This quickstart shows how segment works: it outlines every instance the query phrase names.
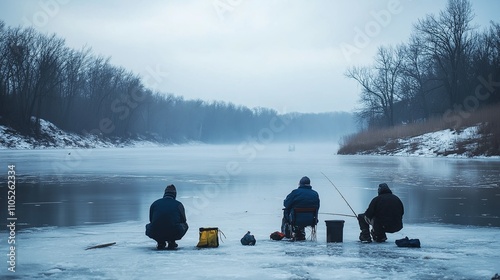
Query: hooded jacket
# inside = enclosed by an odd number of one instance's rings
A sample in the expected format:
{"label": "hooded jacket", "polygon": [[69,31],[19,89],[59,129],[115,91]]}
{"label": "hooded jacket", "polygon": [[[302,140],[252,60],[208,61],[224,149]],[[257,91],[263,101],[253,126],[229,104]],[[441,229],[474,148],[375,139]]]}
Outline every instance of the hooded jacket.
{"label": "hooded jacket", "polygon": [[309,185],[301,185],[296,189],[295,189],[285,198],[284,203],[285,211],[288,212],[293,208],[298,208],[296,207],[305,208],[316,208],[318,211],[320,206],[320,201],[318,193]]}
{"label": "hooded jacket", "polygon": [[149,215],[150,224],[147,227],[146,235],[156,240],[165,241],[172,241],[181,239],[187,231],[188,227],[186,220],[185,210],[183,204],[175,199],[175,193],[170,193],[166,192],[163,198],[157,200],[151,205]]}
{"label": "hooded jacket", "polygon": [[383,228],[385,232],[393,233],[398,231],[403,228],[402,218],[404,214],[404,208],[402,203],[400,199],[395,195],[392,192],[386,184],[383,184],[378,191],[378,196],[374,197],[365,212],[365,216],[371,220],[373,219],[376,224]]}

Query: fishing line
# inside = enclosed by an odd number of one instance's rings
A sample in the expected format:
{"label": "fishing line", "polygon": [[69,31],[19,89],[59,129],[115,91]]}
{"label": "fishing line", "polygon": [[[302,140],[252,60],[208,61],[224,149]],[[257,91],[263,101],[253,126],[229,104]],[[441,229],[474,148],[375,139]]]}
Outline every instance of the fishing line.
{"label": "fishing line", "polygon": [[334,187],[340,195],[342,198],[344,200],[351,210],[356,218],[357,218],[357,215],[353,209],[347,201],[339,190],[331,180],[322,172],[320,172]]}
{"label": "fishing line", "polygon": [[333,213],[326,213],[322,212],[317,214],[330,215],[343,216],[348,217],[352,217],[357,218],[357,216],[347,214]]}

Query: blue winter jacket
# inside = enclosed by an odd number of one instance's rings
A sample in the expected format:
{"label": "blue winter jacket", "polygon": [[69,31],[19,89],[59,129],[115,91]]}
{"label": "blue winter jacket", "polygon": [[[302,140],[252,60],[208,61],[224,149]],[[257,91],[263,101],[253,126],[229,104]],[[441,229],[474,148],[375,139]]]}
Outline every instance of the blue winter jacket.
{"label": "blue winter jacket", "polygon": [[[316,208],[318,212],[320,205],[320,201],[318,193],[309,185],[301,185],[296,189],[295,189],[285,198],[284,203],[284,214],[287,218],[291,212],[291,209],[296,208]],[[317,216],[317,211],[316,214]]]}
{"label": "blue winter jacket", "polygon": [[157,200],[151,205],[149,217],[150,224],[146,225],[146,235],[158,241],[170,241],[179,240],[183,237],[189,227],[186,222],[186,218],[184,206],[172,196],[165,194],[163,198]]}

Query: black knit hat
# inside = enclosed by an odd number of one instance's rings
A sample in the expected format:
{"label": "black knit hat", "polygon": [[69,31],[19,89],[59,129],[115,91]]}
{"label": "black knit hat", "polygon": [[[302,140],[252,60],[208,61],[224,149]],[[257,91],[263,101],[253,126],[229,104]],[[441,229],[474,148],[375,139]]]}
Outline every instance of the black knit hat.
{"label": "black knit hat", "polygon": [[175,198],[176,198],[176,187],[172,184],[170,185],[168,185],[165,190],[164,195],[165,196],[169,196]]}
{"label": "black knit hat", "polygon": [[299,185],[310,185],[310,179],[306,176],[305,176],[301,178],[299,182]]}
{"label": "black knit hat", "polygon": [[380,185],[379,183],[378,190],[378,194],[387,193],[392,193],[390,189],[386,183],[381,183]]}

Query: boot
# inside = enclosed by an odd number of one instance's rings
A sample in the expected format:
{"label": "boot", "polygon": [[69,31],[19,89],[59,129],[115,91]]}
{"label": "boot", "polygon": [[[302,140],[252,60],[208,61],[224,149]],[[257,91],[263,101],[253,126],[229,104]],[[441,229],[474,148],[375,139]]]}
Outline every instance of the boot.
{"label": "boot", "polygon": [[295,231],[294,236],[294,240],[297,241],[304,241],[306,239],[305,232],[304,228],[296,228]]}
{"label": "boot", "polygon": [[170,250],[175,250],[178,246],[178,244],[174,241],[169,241],[168,243],[168,247],[165,249]]}
{"label": "boot", "polygon": [[358,221],[361,232],[359,238],[359,239],[361,242],[365,242],[367,243],[372,242],[370,234],[370,230],[369,225],[366,221],[364,217],[364,214],[359,214],[358,217]]}
{"label": "boot", "polygon": [[164,241],[162,242],[157,242],[157,250],[164,250],[166,247],[166,242]]}
{"label": "boot", "polygon": [[370,234],[368,233],[361,232],[359,238],[360,241],[366,243],[371,243],[372,241]]}
{"label": "boot", "polygon": [[372,229],[370,233],[371,233],[371,237],[372,236],[374,241],[379,243],[384,242],[387,240],[387,236],[386,236],[385,232],[381,234],[376,235],[373,229]]}

